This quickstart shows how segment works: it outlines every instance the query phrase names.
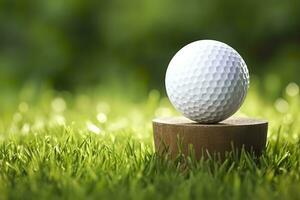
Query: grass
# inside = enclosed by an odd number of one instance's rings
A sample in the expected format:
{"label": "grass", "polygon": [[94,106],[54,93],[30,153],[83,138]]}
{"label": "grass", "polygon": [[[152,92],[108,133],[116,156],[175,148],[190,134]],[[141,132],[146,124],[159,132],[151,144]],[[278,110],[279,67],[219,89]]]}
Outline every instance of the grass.
{"label": "grass", "polygon": [[238,115],[243,115],[267,118],[270,122],[268,137],[268,144],[266,150],[260,158],[256,158],[244,152],[238,157],[231,153],[224,162],[212,159],[196,161],[191,158],[179,158],[171,162],[166,156],[159,156],[154,152],[152,134],[151,119],[156,116],[171,116],[177,114],[172,108],[166,98],[160,95],[158,91],[151,91],[146,98],[130,99],[130,95],[114,91],[108,91],[102,88],[86,91],[82,90],[74,94],[66,92],[57,92],[47,88],[25,87],[20,91],[1,97],[0,144],[0,199],[85,199],[89,198],[108,199],[300,199],[300,121],[299,117],[300,107],[300,97],[296,85],[289,85],[282,97],[277,99],[274,103],[262,100],[254,84],[244,104]]}

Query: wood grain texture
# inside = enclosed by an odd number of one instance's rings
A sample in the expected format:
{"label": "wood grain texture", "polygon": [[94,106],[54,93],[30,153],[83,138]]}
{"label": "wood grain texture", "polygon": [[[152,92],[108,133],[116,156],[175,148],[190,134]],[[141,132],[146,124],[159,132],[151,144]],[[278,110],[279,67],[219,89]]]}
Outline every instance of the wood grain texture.
{"label": "wood grain texture", "polygon": [[189,147],[193,149],[196,159],[199,159],[203,156],[207,155],[206,150],[211,154],[218,153],[224,158],[225,152],[230,152],[233,148],[239,152],[243,147],[247,151],[253,151],[258,157],[265,148],[268,128],[268,122],[264,120],[245,118],[231,118],[216,124],[201,124],[194,122],[182,117],[175,117],[173,118],[161,118],[153,120],[153,126],[154,140],[156,151],[161,153],[165,151],[168,151],[172,157],[176,157],[180,151],[182,153],[187,156],[189,152]]}

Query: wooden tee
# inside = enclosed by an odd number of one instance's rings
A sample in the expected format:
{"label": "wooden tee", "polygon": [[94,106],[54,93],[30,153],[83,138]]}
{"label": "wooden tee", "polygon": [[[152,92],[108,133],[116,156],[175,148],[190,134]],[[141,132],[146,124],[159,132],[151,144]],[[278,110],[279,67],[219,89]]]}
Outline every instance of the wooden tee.
{"label": "wooden tee", "polygon": [[266,145],[268,122],[264,120],[245,118],[230,118],[219,123],[215,124],[199,124],[183,117],[176,117],[172,118],[161,118],[153,120],[153,124],[154,140],[156,151],[160,153],[168,151],[173,159],[180,153],[188,156],[191,146],[196,159],[200,159],[202,156],[207,157],[207,151],[211,155],[218,153],[224,158],[225,152],[229,152],[234,149],[240,151],[243,147],[246,151],[253,152],[258,156],[260,156]]}

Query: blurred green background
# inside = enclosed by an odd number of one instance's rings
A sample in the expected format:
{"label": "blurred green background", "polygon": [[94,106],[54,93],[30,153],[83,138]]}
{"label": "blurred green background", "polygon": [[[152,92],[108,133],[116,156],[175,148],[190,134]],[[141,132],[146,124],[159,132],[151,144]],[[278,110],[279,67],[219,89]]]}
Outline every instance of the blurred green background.
{"label": "blurred green background", "polygon": [[0,88],[2,93],[13,88],[17,89],[28,83],[39,85],[47,84],[59,90],[73,90],[79,87],[84,88],[101,84],[109,87],[115,85],[126,88],[131,87],[142,92],[155,88],[163,90],[165,70],[171,58],[181,47],[193,41],[203,39],[213,39],[223,41],[238,50],[245,60],[250,71],[251,77],[265,97],[274,99],[281,95],[284,87],[291,82],[299,83],[300,65],[300,1],[268,1],[248,0],[244,1],[232,0],[225,1],[207,0],[200,1],[196,0],[187,1],[173,0],[124,0],[98,1],[76,0],[30,0],[22,1],[10,0],[0,2]]}

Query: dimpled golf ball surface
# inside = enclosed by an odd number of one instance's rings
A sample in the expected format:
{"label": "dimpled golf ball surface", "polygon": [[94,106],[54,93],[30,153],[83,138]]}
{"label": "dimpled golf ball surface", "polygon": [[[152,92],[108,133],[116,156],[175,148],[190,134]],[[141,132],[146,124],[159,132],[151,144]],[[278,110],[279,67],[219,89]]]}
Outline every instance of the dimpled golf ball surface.
{"label": "dimpled golf ball surface", "polygon": [[247,67],[241,56],[231,47],[224,43],[212,40],[200,40],[187,45],[177,52],[170,62],[166,74],[165,82],[166,86],[167,94],[174,107],[186,117],[194,121],[201,123],[217,123],[229,117],[238,110],[246,96],[249,84],[249,75]]}

